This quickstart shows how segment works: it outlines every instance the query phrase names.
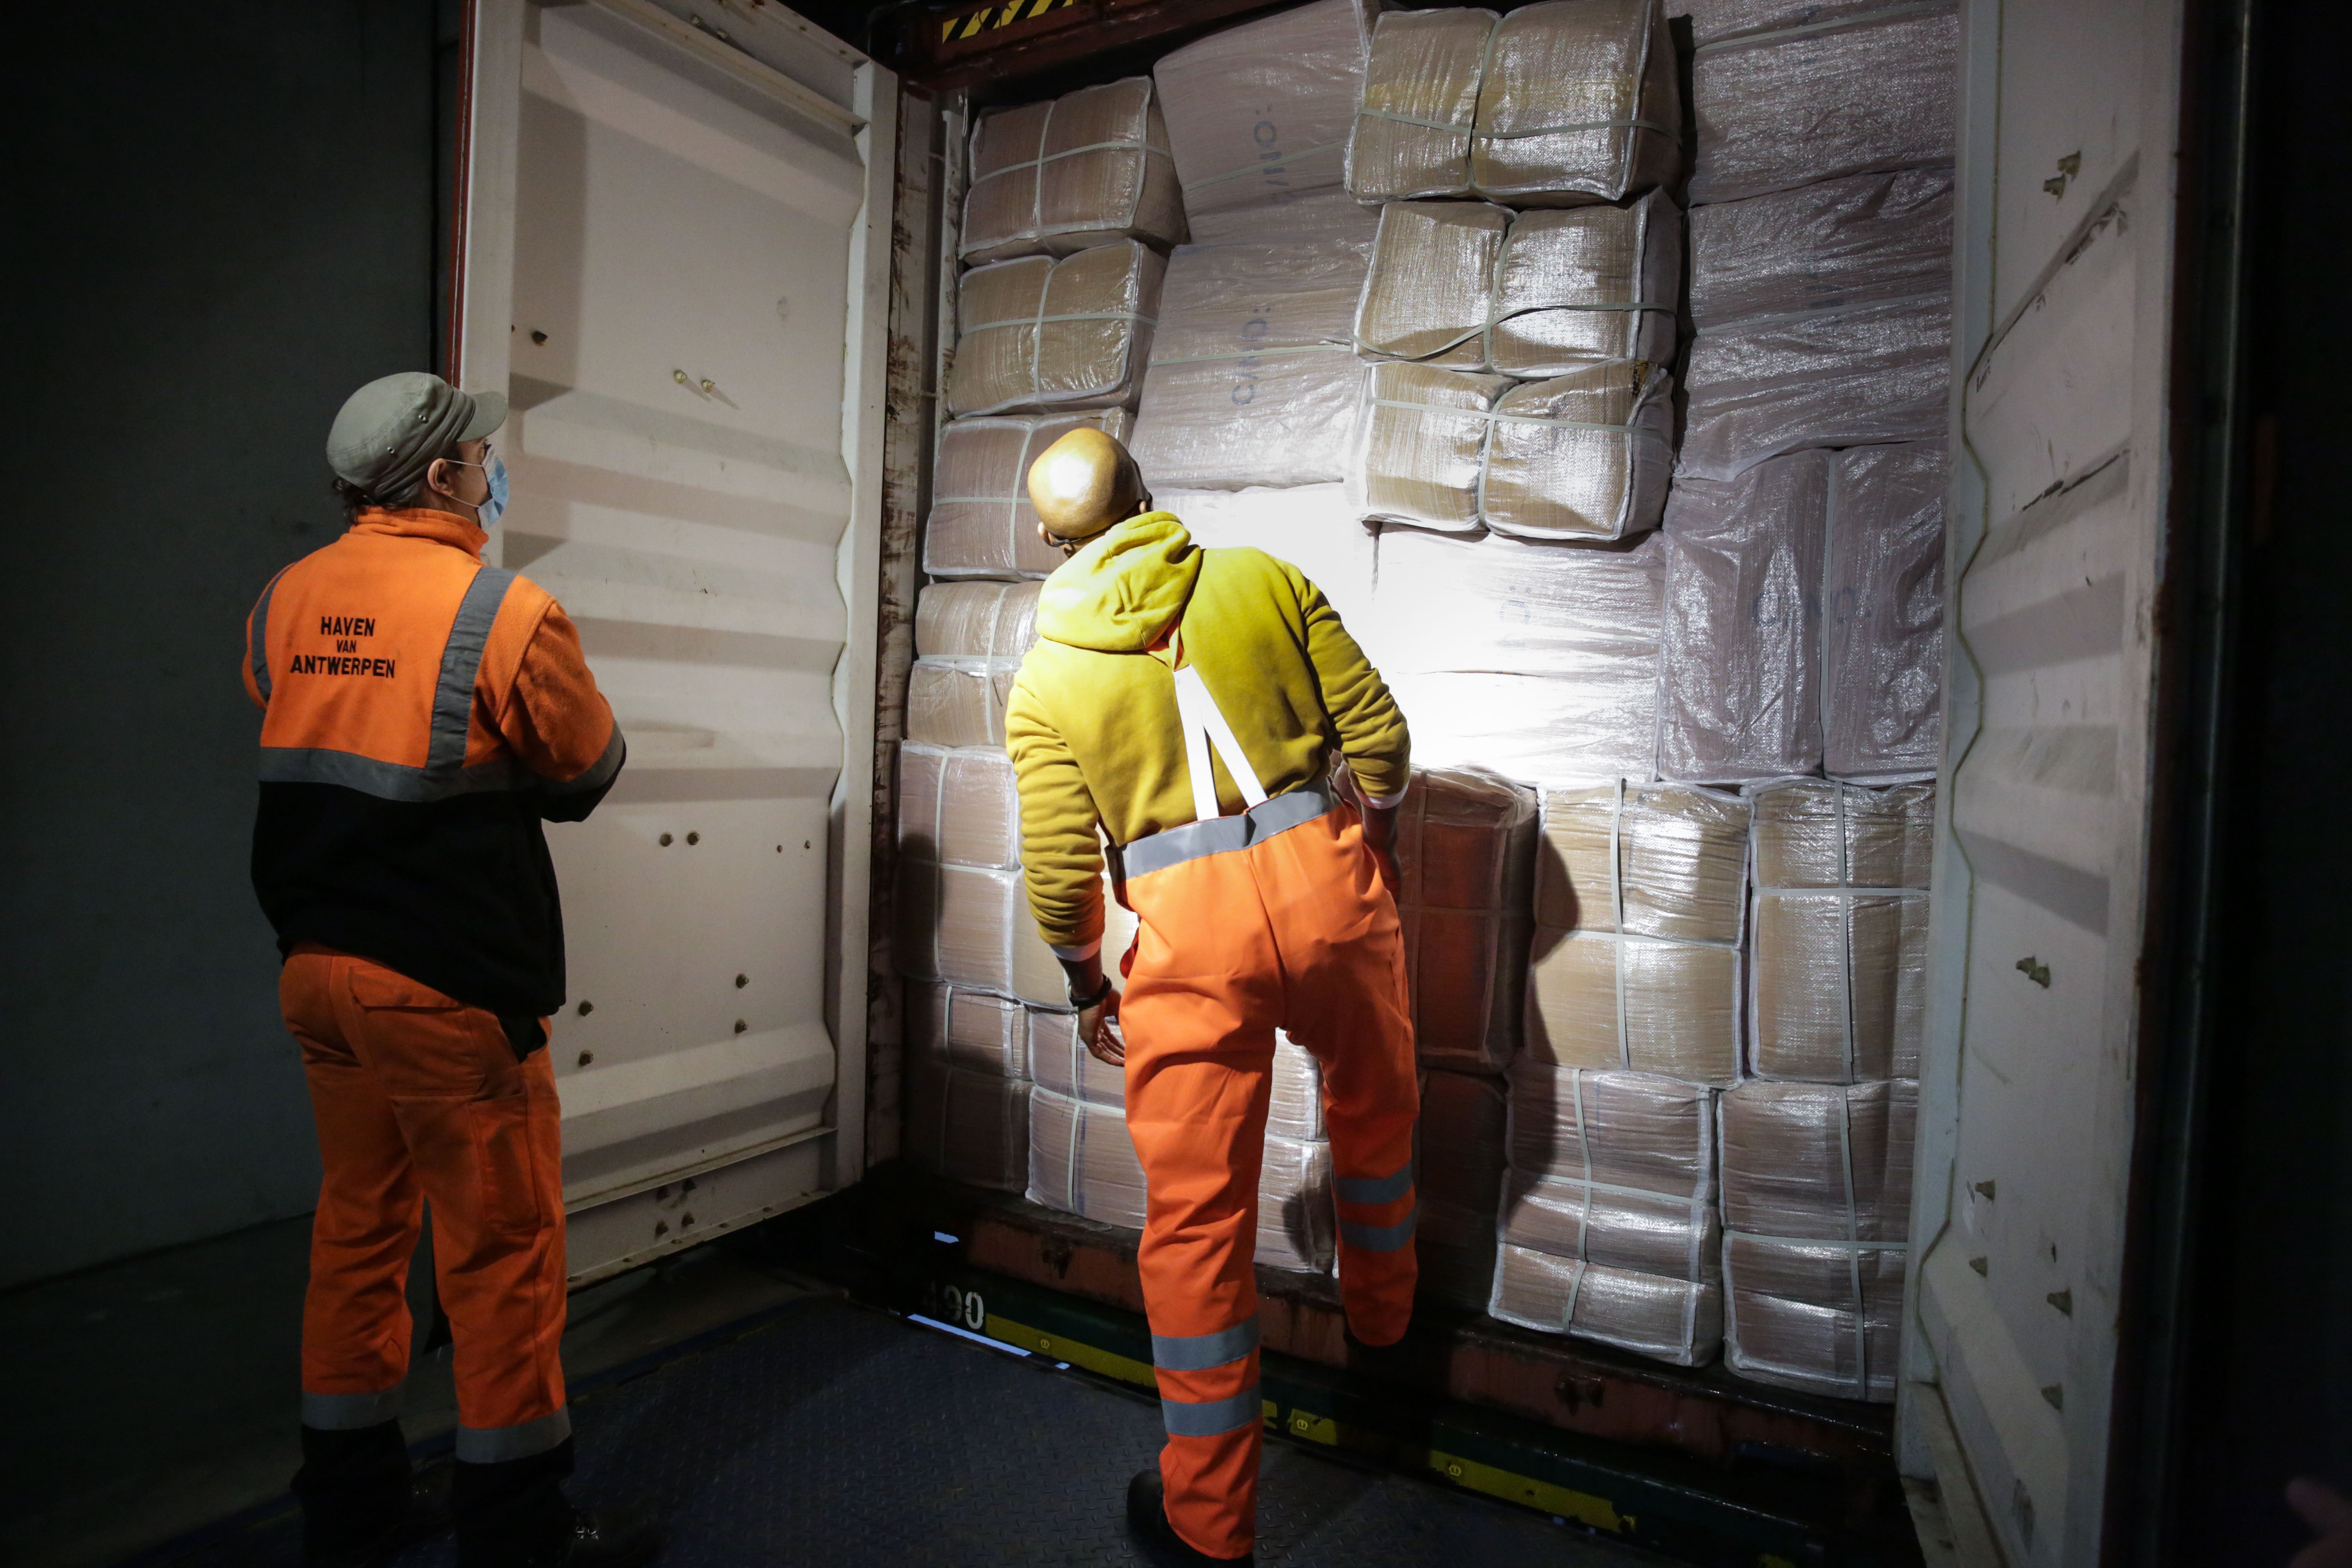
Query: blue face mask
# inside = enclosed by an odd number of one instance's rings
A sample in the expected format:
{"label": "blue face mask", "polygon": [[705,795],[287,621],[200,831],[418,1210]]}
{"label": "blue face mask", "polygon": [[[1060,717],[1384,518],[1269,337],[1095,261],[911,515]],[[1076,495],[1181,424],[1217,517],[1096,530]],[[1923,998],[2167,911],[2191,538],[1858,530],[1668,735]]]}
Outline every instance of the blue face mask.
{"label": "blue face mask", "polygon": [[501,456],[493,452],[487,474],[488,499],[478,508],[478,526],[487,531],[493,527],[505,510],[509,500],[509,474]]}

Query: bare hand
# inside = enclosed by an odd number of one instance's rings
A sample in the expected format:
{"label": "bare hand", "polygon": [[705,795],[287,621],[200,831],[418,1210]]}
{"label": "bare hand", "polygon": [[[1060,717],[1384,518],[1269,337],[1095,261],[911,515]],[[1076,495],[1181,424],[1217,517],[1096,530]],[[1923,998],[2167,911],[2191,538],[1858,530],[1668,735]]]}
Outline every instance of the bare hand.
{"label": "bare hand", "polygon": [[1361,806],[1364,841],[1372,851],[1386,883],[1393,895],[1401,885],[1401,876],[1394,858],[1398,807],[1381,808],[1368,805]]}
{"label": "bare hand", "polygon": [[2352,1568],[2352,1500],[2323,1483],[2305,1478],[2297,1478],[2286,1489],[2286,1500],[2305,1522],[2319,1533],[2319,1537],[2291,1559],[2289,1568]]}
{"label": "bare hand", "polygon": [[1126,1055],[1123,1035],[1118,1022],[1119,994],[1114,989],[1107,994],[1102,1003],[1080,1011],[1076,1028],[1089,1053],[1098,1060],[1114,1067],[1123,1067]]}

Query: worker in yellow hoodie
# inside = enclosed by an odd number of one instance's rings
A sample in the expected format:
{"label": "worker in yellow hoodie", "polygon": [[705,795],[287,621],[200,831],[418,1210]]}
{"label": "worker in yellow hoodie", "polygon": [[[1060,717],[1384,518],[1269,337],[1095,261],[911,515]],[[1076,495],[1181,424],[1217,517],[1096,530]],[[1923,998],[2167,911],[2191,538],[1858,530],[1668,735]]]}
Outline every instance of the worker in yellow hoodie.
{"label": "worker in yellow hoodie", "polygon": [[[1109,436],[1080,428],[1048,447],[1027,476],[1042,533],[1070,557],[1042,586],[1033,647],[1010,694],[1005,730],[1020,792],[1024,875],[1034,917],[1066,971],[1088,1049],[1125,1069],[1127,1121],[1147,1179],[1149,1210],[1139,1258],[1167,1437],[1158,1468],[1137,1476],[1127,1497],[1130,1527],[1156,1563],[1250,1561],[1262,1426],[1253,1249],[1276,1029],[1283,1028],[1320,1062],[1339,1210],[1340,1283],[1350,1334],[1367,1347],[1394,1344],[1408,1326],[1415,1279],[1412,1142],[1418,1099],[1391,842],[1410,773],[1407,726],[1385,687],[1322,594],[1294,567],[1253,548],[1199,548],[1175,515],[1153,509],[1133,458]],[[1102,968],[1104,840],[1120,899],[1139,917],[1120,995]]]}

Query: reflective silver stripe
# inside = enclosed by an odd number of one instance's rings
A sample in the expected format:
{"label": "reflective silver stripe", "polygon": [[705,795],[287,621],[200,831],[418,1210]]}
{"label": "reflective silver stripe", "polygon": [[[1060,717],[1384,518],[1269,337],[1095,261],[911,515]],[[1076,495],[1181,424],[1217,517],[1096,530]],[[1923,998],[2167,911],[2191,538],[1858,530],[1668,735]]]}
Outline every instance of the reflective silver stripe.
{"label": "reflective silver stripe", "polygon": [[547,792],[555,795],[580,793],[599,788],[610,781],[625,761],[626,747],[621,730],[616,723],[606,747],[596,762],[576,777],[565,782],[541,781]]}
{"label": "reflective silver stripe", "polygon": [[456,1458],[460,1463],[490,1464],[529,1458],[555,1447],[572,1436],[572,1426],[567,1405],[547,1416],[506,1427],[480,1428],[460,1426],[456,1436]]}
{"label": "reflective silver stripe", "polygon": [[1172,1436],[1213,1436],[1262,1423],[1263,1406],[1257,1384],[1254,1382],[1247,1389],[1224,1399],[1196,1403],[1161,1399],[1164,1428]]}
{"label": "reflective silver stripe", "polygon": [[410,802],[435,801],[468,794],[522,789],[534,780],[514,759],[505,758],[437,775],[431,768],[388,763],[353,753],[324,748],[262,747],[258,774],[263,782],[334,784],[389,800]]}
{"label": "reflective silver stripe", "polygon": [[1199,821],[1150,836],[1124,846],[1121,852],[1126,878],[1132,879],[1193,859],[1245,848],[1321,816],[1336,807],[1337,800],[1320,785],[1306,785],[1270,799],[1241,814]]}
{"label": "reflective silver stripe", "polygon": [[1375,1252],[1391,1252],[1402,1248],[1412,1237],[1416,1227],[1419,1210],[1417,1201],[1413,1209],[1401,1223],[1387,1226],[1372,1226],[1340,1218],[1339,1228],[1343,1241],[1362,1250]]}
{"label": "reflective silver stripe", "polygon": [[1260,1339],[1257,1318],[1254,1317],[1224,1330],[1197,1336],[1174,1336],[1152,1335],[1152,1362],[1157,1368],[1171,1371],[1202,1371],[1237,1362],[1259,1346]]}
{"label": "reflective silver stripe", "polygon": [[1337,1198],[1341,1202],[1364,1205],[1376,1205],[1393,1202],[1402,1197],[1412,1189],[1413,1165],[1410,1157],[1405,1164],[1388,1175],[1377,1177],[1338,1177],[1335,1183]]}
{"label": "reflective silver stripe", "polygon": [[469,584],[455,616],[441,661],[425,766],[428,773],[448,775],[463,768],[479,662],[492,625],[516,574],[484,565]]}
{"label": "reflective silver stripe", "polygon": [[257,691],[265,705],[272,695],[272,685],[267,659],[267,624],[269,606],[275,587],[286,569],[282,569],[267,584],[251,614],[249,642],[249,664]]}
{"label": "reflective silver stripe", "polygon": [[301,1423],[317,1430],[338,1431],[362,1429],[398,1418],[404,1402],[404,1382],[374,1393],[331,1394],[304,1391],[301,1395]]}

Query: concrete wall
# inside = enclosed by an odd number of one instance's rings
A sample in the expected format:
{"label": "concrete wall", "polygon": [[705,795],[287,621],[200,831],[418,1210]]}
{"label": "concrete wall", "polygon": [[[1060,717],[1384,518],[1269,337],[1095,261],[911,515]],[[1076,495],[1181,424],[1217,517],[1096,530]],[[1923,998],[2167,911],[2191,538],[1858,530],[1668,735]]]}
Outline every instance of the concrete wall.
{"label": "concrete wall", "polygon": [[204,5],[21,8],[0,30],[0,75],[16,118],[8,232],[10,416],[0,424],[9,551],[0,575],[0,784],[5,808],[0,862],[0,1194],[7,1202],[0,1286],[300,1213],[314,1204],[317,1162],[299,1062],[276,1013],[277,952],[247,881],[257,721],[238,681],[241,618],[270,573],[341,531],[320,447],[340,399],[366,378],[433,363],[435,109],[434,0],[211,0]]}

